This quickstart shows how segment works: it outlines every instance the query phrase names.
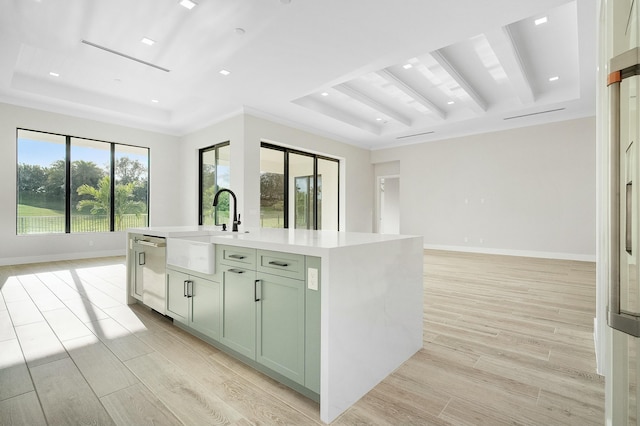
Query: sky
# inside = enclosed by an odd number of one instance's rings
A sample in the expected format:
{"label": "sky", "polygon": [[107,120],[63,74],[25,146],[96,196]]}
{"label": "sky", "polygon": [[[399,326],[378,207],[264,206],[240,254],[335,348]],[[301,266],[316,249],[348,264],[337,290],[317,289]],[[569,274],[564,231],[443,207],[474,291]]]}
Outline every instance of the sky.
{"label": "sky", "polygon": [[[55,161],[65,159],[65,145],[60,143],[38,141],[19,137],[17,147],[18,153],[18,163],[22,163],[41,166],[48,167]],[[107,170],[109,164],[110,151],[88,147],[78,146],[72,145],[71,161],[81,160],[94,162],[97,166]],[[147,164],[147,157],[130,153],[119,154],[116,147],[116,156],[126,156],[134,160],[138,160],[143,164]]]}

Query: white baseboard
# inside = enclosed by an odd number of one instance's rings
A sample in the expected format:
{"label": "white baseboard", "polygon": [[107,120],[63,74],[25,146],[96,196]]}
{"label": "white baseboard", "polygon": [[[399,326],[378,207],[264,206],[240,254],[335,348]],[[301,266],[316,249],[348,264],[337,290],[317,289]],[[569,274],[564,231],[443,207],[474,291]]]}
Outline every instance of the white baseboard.
{"label": "white baseboard", "polygon": [[424,244],[424,249],[426,249],[474,253],[504,255],[511,256],[540,258],[551,259],[568,260],[592,262],[596,262],[596,255],[586,255],[570,253],[541,252],[535,251],[516,250],[500,249],[481,247],[453,246],[434,245],[430,244]]}
{"label": "white baseboard", "polygon": [[60,261],[68,260],[83,259],[103,257],[124,256],[127,250],[123,249],[114,250],[96,251],[77,253],[66,253],[34,256],[5,258],[0,258],[0,266],[14,265],[36,263]]}

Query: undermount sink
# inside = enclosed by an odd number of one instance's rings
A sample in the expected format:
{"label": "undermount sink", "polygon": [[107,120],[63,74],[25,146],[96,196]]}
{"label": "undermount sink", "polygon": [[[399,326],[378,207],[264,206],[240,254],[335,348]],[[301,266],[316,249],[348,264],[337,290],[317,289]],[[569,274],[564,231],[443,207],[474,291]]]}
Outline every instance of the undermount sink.
{"label": "undermount sink", "polygon": [[166,264],[171,265],[206,274],[215,274],[215,244],[211,243],[211,238],[208,234],[201,236],[171,238],[167,238]]}

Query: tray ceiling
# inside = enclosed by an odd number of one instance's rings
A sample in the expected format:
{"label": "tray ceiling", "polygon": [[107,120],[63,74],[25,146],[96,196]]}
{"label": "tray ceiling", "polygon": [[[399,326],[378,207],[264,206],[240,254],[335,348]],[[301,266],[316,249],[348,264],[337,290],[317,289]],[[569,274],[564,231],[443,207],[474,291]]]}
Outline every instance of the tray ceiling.
{"label": "tray ceiling", "polygon": [[595,115],[596,35],[596,13],[593,1],[529,0],[458,0],[454,2],[419,0],[321,0],[201,0],[190,10],[179,5],[177,0],[100,1],[94,0],[0,0],[0,101],[179,135],[191,132],[244,110],[248,112],[367,148],[379,148]]}

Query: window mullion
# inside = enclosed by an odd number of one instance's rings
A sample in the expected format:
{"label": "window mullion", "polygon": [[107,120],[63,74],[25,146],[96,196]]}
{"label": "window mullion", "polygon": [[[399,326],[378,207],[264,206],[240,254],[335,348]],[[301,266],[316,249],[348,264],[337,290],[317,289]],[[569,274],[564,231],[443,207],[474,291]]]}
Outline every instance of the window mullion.
{"label": "window mullion", "polygon": [[115,177],[115,144],[111,143],[110,146],[110,217],[109,221],[110,223],[110,232],[115,232],[115,188],[116,184]]}
{"label": "window mullion", "polygon": [[204,168],[203,164],[204,158],[204,154],[205,150],[201,149],[199,150],[198,181],[198,225],[204,225],[203,202],[202,196],[203,190],[203,176]]}
{"label": "window mullion", "polygon": [[314,189],[313,194],[313,229],[318,231],[318,193],[319,195],[318,188],[318,157],[314,155],[313,174],[313,185]]}
{"label": "window mullion", "polygon": [[65,195],[65,233],[71,233],[71,165],[71,137],[66,135],[65,140],[65,187],[64,191]]}
{"label": "window mullion", "polygon": [[289,151],[285,150],[284,153],[284,214],[284,227],[285,229],[289,228],[289,206],[290,202],[289,197]]}

